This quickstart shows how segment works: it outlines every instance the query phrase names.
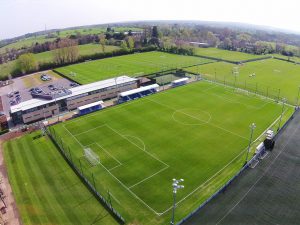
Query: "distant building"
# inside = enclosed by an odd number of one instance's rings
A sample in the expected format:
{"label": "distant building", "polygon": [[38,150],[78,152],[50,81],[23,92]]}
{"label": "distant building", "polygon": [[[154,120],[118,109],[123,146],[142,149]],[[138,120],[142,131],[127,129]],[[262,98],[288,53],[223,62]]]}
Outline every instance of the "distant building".
{"label": "distant building", "polygon": [[199,47],[206,48],[211,46],[207,43],[203,42],[189,42],[189,44],[196,47]]}
{"label": "distant building", "polygon": [[22,102],[17,105],[11,106],[10,111],[10,115],[11,119],[14,124],[20,124],[24,123],[26,124],[38,121],[47,118],[58,115],[63,112],[70,111],[74,110],[81,106],[88,105],[88,104],[103,100],[112,98],[117,97],[119,93],[133,89],[138,88],[138,80],[127,76],[121,76],[119,77],[105,80],[75,87],[70,89],[69,90],[68,94],[48,100],[44,99],[33,99],[26,101]]}

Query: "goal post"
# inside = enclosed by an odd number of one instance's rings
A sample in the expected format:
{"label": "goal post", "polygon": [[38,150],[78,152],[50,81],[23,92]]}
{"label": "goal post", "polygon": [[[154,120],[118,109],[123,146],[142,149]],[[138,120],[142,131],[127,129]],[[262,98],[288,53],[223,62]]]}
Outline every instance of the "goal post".
{"label": "goal post", "polygon": [[96,166],[96,165],[100,164],[100,159],[98,155],[90,148],[84,148],[84,156],[87,160],[92,166]]}

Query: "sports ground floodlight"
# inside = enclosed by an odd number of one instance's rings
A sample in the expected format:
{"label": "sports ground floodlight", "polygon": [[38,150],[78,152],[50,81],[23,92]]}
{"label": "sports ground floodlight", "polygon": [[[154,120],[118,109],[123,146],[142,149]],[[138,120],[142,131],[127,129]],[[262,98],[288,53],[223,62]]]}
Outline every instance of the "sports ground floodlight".
{"label": "sports ground floodlight", "polygon": [[172,182],[173,192],[173,207],[172,216],[171,223],[169,224],[174,225],[175,212],[176,204],[176,194],[178,189],[180,189],[184,188],[184,185],[179,185],[179,183],[184,181],[184,179],[182,179],[176,180],[174,177],[173,180],[173,184]]}
{"label": "sports ground floodlight", "polygon": [[279,131],[281,127],[281,123],[284,112],[285,105],[287,101],[286,98],[283,98],[282,101],[282,109],[281,113],[278,127],[277,131]]}
{"label": "sports ground floodlight", "polygon": [[251,132],[250,136],[249,143],[246,156],[245,164],[244,164],[245,166],[248,162],[248,156],[250,151],[250,147],[252,142],[253,133],[255,128],[256,128],[256,124],[254,123],[253,122],[250,126]]}

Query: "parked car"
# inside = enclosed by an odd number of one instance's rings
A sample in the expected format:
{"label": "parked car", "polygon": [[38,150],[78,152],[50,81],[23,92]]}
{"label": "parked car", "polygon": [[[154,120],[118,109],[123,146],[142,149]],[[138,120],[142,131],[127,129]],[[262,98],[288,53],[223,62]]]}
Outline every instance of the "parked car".
{"label": "parked car", "polygon": [[70,86],[73,87],[79,86],[78,85],[78,84],[74,82],[70,83]]}
{"label": "parked car", "polygon": [[49,75],[45,74],[42,74],[41,76],[41,80],[46,81],[48,81],[52,79]]}
{"label": "parked car", "polygon": [[13,92],[9,93],[8,92],[7,97],[11,98],[12,96],[13,98]]}
{"label": "parked car", "polygon": [[15,91],[14,93],[15,95],[19,95],[21,93],[19,91]]}
{"label": "parked car", "polygon": [[33,88],[35,89],[31,92],[33,93],[37,93],[38,94],[42,93],[42,90],[41,89],[37,87],[38,88]]}
{"label": "parked car", "polygon": [[12,100],[9,102],[11,106],[14,105],[16,105],[16,101],[14,100]]}

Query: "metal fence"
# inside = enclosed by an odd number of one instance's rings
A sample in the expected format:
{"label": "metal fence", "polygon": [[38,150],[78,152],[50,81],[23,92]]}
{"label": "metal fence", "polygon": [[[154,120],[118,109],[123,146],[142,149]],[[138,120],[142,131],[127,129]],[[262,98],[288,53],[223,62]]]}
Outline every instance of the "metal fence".
{"label": "metal fence", "polygon": [[[250,94],[260,95],[261,96],[274,100],[278,102],[283,100],[284,96],[282,96],[281,89],[273,88],[273,87],[257,83],[249,82],[245,80],[234,79],[234,78],[229,79],[224,76],[221,79],[219,76],[215,75],[214,76],[203,74],[198,74],[190,71],[186,73],[192,74],[196,76],[199,76],[200,78],[208,81],[217,83],[232,87],[242,91],[247,92]],[[295,105],[297,101],[296,96],[295,99],[286,99],[287,103],[291,105]]]}
{"label": "metal fence", "polygon": [[105,199],[102,194],[100,194],[96,187],[95,180],[93,173],[89,174],[91,179],[87,179],[88,174],[84,174],[84,170],[82,168],[81,162],[79,158],[78,160],[78,164],[76,165],[77,160],[75,160],[72,156],[70,148],[62,141],[62,139],[57,136],[53,127],[45,127],[41,129],[47,134],[47,135],[55,145],[60,152],[71,167],[79,177],[85,184],[89,189],[95,196],[114,217],[119,223],[124,224],[125,224],[125,220],[118,211],[113,208],[111,203],[110,201]]}
{"label": "metal fence", "polygon": [[[236,178],[240,176],[255,160],[259,160],[259,158],[263,155],[264,151],[265,150],[261,150],[261,151],[254,155],[237,173],[237,174],[228,181],[220,188],[209,198],[204,202],[196,209],[183,219],[176,224],[178,225],[185,224],[183,223],[192,217],[192,216],[200,210],[208,203],[217,196],[221,193],[225,193],[224,192]],[[284,130],[294,117],[294,115],[300,111],[298,107],[293,114],[291,116],[278,131],[274,137],[275,141],[277,139],[279,134]]]}

